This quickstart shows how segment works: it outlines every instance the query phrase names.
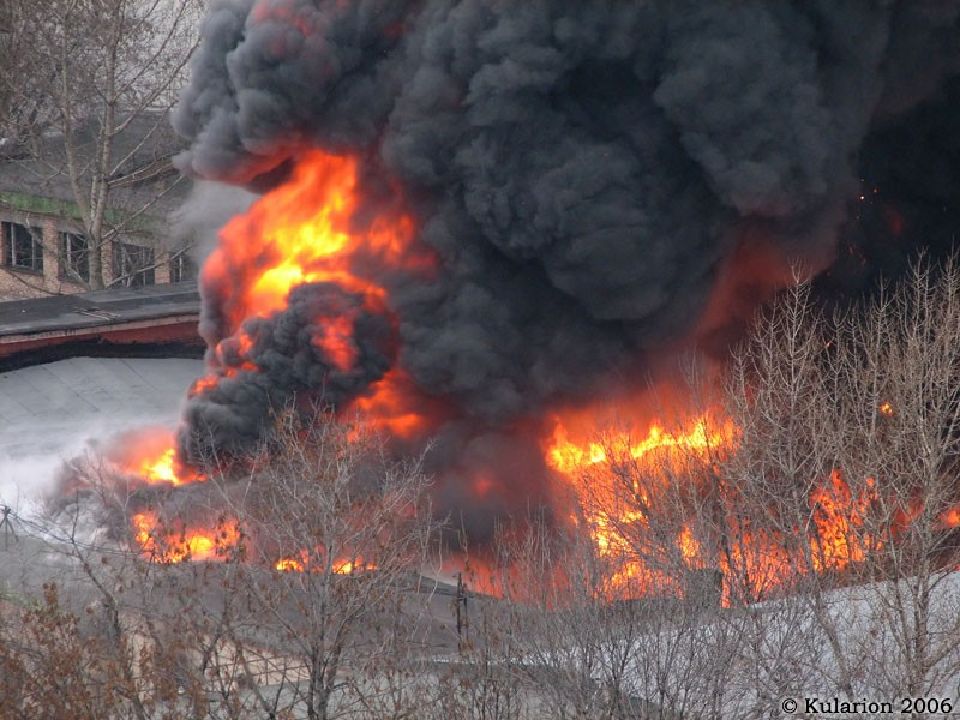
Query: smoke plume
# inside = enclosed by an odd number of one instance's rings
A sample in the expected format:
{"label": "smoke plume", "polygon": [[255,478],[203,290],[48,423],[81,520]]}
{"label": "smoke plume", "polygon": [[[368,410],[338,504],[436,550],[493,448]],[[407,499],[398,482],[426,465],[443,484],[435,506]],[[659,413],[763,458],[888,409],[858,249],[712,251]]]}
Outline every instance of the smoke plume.
{"label": "smoke plume", "polygon": [[960,0],[860,0],[592,2],[465,0],[230,0],[210,10],[191,80],[175,116],[175,128],[191,142],[179,165],[195,176],[262,190],[281,180],[298,154],[310,146],[363,157],[365,177],[396,180],[416,220],[418,240],[436,251],[443,270],[429,285],[400,276],[384,278],[399,325],[397,353],[384,352],[385,320],[360,314],[364,370],[344,376],[310,342],[308,327],[351,300],[327,288],[301,288],[287,310],[251,326],[260,373],[241,372],[190,402],[188,421],[234,449],[255,437],[270,405],[303,389],[323,389],[337,401],[354,395],[396,363],[426,393],[448,399],[472,428],[496,428],[555,403],[589,397],[608,377],[633,371],[657,347],[691,335],[730,258],[749,255],[754,242],[820,270],[830,264],[861,189],[862,155],[922,106],[956,118],[957,103],[937,101],[960,73]]}

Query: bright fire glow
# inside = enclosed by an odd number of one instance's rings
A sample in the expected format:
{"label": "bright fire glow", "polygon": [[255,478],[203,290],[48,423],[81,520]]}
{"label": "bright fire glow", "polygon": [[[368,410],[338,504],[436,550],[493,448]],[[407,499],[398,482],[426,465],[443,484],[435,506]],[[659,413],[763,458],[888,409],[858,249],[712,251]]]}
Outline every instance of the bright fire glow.
{"label": "bright fire glow", "polygon": [[[215,293],[226,337],[219,339],[214,351],[215,367],[190,390],[194,394],[208,392],[218,384],[220,378],[258,369],[250,359],[252,341],[241,328],[247,319],[267,316],[286,307],[291,289],[307,283],[332,283],[347,292],[361,296],[367,309],[376,311],[389,310],[388,292],[375,278],[379,271],[402,272],[424,277],[434,272],[435,259],[415,242],[412,218],[397,211],[374,218],[364,229],[357,229],[355,218],[359,206],[358,159],[312,150],[300,155],[290,180],[262,196],[245,214],[235,217],[221,231],[219,244],[202,269],[202,282]],[[312,342],[325,353],[334,368],[345,373],[355,365],[359,351],[354,341],[354,315],[349,313],[319,319]],[[373,395],[366,400],[368,405],[396,407],[395,397],[379,404]],[[386,381],[379,387],[386,393],[397,394],[396,382]]]}
{"label": "bright fire glow", "polygon": [[166,524],[161,522],[154,511],[143,511],[132,516],[131,521],[134,531],[134,537],[143,555],[155,563],[174,564],[190,560],[199,561],[221,559],[230,551],[238,546],[241,538],[240,531],[235,521],[223,520],[214,527],[188,527],[180,523]]}
{"label": "bright fire glow", "polygon": [[377,570],[377,564],[366,562],[361,559],[357,559],[353,561],[349,560],[333,562],[332,570],[335,574],[346,575],[362,572],[367,572]]}
{"label": "bright fire glow", "polygon": [[149,428],[140,430],[125,437],[121,446],[113,451],[113,460],[124,475],[132,476],[152,485],[163,485],[178,486],[204,480],[203,476],[179,462],[175,449],[176,441],[174,430],[166,428]]}
{"label": "bright fire glow", "polygon": [[[660,422],[651,423],[645,434],[638,439],[625,432],[614,433],[602,442],[590,440],[575,443],[561,418],[556,417],[553,435],[545,448],[545,457],[548,465],[566,478],[577,496],[599,556],[614,561],[615,569],[610,580],[610,587],[642,592],[668,582],[662,574],[636,558],[629,536],[629,528],[648,523],[644,510],[652,501],[645,487],[632,487],[633,502],[622,503],[619,496],[625,491],[613,472],[606,472],[617,462],[634,461],[639,468],[653,476],[670,464],[677,465],[691,455],[700,459],[731,445],[735,430],[730,422],[718,422],[706,415],[672,433]],[[676,550],[689,566],[700,566],[702,549],[691,528],[685,525],[676,536]]]}
{"label": "bright fire glow", "polygon": [[[638,460],[648,455],[671,450],[705,452],[712,448],[717,449],[727,444],[732,434],[732,427],[728,422],[724,427],[712,428],[708,417],[700,417],[687,431],[669,432],[657,422],[650,426],[645,437],[637,442],[626,433],[620,433],[609,442],[608,446],[615,451],[627,450],[633,459]],[[553,442],[547,454],[550,466],[562,473],[569,474],[585,464],[593,465],[607,461],[607,448],[604,443],[592,441],[583,445],[572,442],[567,438],[567,431],[559,421],[554,431]]]}
{"label": "bright fire glow", "polygon": [[181,482],[174,469],[174,465],[176,457],[175,449],[171,447],[166,449],[159,458],[145,458],[142,462],[139,471],[149,482],[167,482],[174,485],[179,485]]}
{"label": "bright fire glow", "polygon": [[876,498],[873,479],[867,479],[865,492],[854,494],[839,472],[834,469],[829,480],[813,490],[810,496],[811,509],[817,530],[816,536],[810,540],[812,564],[818,573],[828,569],[842,570],[851,562],[861,562],[864,558],[865,544],[879,545],[879,540],[861,536],[860,529],[863,525],[868,507]]}
{"label": "bright fire glow", "polygon": [[[213,298],[222,336],[207,339],[214,345],[208,374],[195,382],[190,395],[213,392],[224,378],[257,371],[255,341],[243,323],[285,309],[292,289],[307,283],[330,283],[359,298],[365,309],[392,317],[388,289],[380,279],[397,272],[427,280],[437,269],[435,257],[416,243],[412,217],[400,211],[385,212],[360,226],[356,219],[361,205],[357,158],[314,151],[301,152],[289,180],[262,196],[246,213],[231,220],[221,232],[220,244],[204,264],[201,281]],[[596,427],[597,414],[587,411],[579,423],[558,416],[543,449],[547,465],[571,485],[584,512],[584,520],[600,557],[613,561],[612,586],[651,587],[665,579],[662,570],[637,559],[626,530],[649,525],[659,494],[658,473],[676,470],[691,458],[709,463],[714,455],[735,448],[737,432],[731,423],[705,413],[675,430],[656,420],[647,422],[639,434],[619,431],[600,443],[578,431],[579,426]],[[691,568],[718,568],[728,580],[735,578],[757,596],[777,583],[799,558],[788,556],[783,539],[757,529],[729,527],[727,552],[719,553],[709,537],[699,537],[691,523],[685,518],[667,533],[666,551]],[[863,521],[876,495],[870,486],[856,494],[836,471],[809,493],[810,540],[800,541],[814,572],[836,571],[863,560],[866,548],[878,542],[861,532]],[[444,409],[423,397],[400,368],[394,367],[344,410],[358,412],[370,426],[402,440],[425,435]],[[132,517],[135,540],[145,554],[164,562],[217,558],[239,543],[240,535],[235,523],[215,528],[178,527],[172,532],[159,532],[157,516],[145,511]],[[360,349],[354,339],[356,314],[346,309],[317,319],[310,342],[325,354],[333,371],[349,373],[359,361]],[[124,468],[148,482],[175,486],[204,479],[178,464],[173,436],[136,450]],[[629,503],[605,469],[625,460],[637,463],[652,484],[628,488]],[[276,560],[277,571],[305,571],[310,565],[304,553]],[[334,561],[330,570],[342,575],[376,568],[358,559]],[[479,475],[472,484],[476,498],[492,492],[492,481]],[[960,510],[942,514],[943,525],[960,525]],[[884,417],[894,416],[894,406],[885,400],[876,410]]]}
{"label": "bright fire glow", "polygon": [[960,506],[954,506],[943,512],[939,518],[942,525],[947,528],[955,528],[960,527]]}
{"label": "bright fire glow", "polygon": [[[435,257],[416,243],[412,217],[398,210],[384,212],[361,226],[356,219],[361,205],[357,158],[314,151],[301,152],[289,180],[262,196],[245,214],[233,218],[221,232],[220,244],[205,263],[201,278],[214,303],[221,336],[214,338],[208,374],[194,383],[190,395],[212,392],[224,378],[257,371],[255,341],[243,323],[285,309],[292,289],[307,283],[330,283],[359,298],[365,309],[393,318],[388,289],[380,279],[398,273],[428,280],[438,268]],[[681,475],[686,461],[704,462],[735,447],[737,432],[731,423],[706,413],[674,430],[655,419],[639,425],[641,433],[617,432],[599,443],[581,430],[595,428],[600,415],[590,408],[578,418],[559,415],[543,448],[546,464],[574,490],[598,556],[612,563],[611,587],[645,588],[671,582],[662,569],[638,558],[629,532],[649,526],[668,474]],[[718,551],[715,538],[699,537],[690,519],[683,518],[665,533],[667,548],[659,549],[692,569],[720,569],[729,585],[735,581],[756,597],[779,583],[804,555],[813,572],[837,571],[864,560],[866,549],[879,543],[861,530],[875,493],[868,482],[866,489],[854,493],[837,471],[817,485],[809,496],[809,528],[795,558],[788,555],[786,539],[757,528],[728,527],[724,553]],[[425,436],[445,410],[438,401],[425,398],[401,369],[394,367],[342,411],[358,412],[368,426],[401,440]],[[157,532],[157,516],[142,512],[132,518],[135,540],[145,554],[165,562],[218,558],[240,541],[235,525],[215,528],[177,527],[174,532]],[[347,308],[316,319],[311,343],[326,356],[333,372],[351,372],[361,356],[354,338],[356,313]],[[161,442],[152,441],[134,450],[124,469],[150,483],[177,485],[204,479],[178,464],[173,434]],[[646,478],[643,486],[616,487],[614,464],[634,461]],[[309,571],[306,552],[274,561],[277,571]],[[358,558],[334,561],[330,568],[336,574],[348,574],[376,567]],[[481,474],[472,480],[474,497],[483,498],[494,490],[492,481]],[[942,525],[960,527],[960,509],[942,514]],[[880,416],[893,417],[894,406],[886,400],[876,408]]]}
{"label": "bright fire glow", "polygon": [[700,543],[695,538],[691,529],[685,526],[678,537],[677,544],[685,561],[692,563],[698,559],[702,551]]}
{"label": "bright fire glow", "polygon": [[[275,570],[283,572],[303,572],[308,569],[312,572],[323,572],[317,563],[311,562],[307,552],[301,551],[294,556],[280,558],[274,563]],[[365,561],[361,558],[347,559],[333,561],[330,567],[330,572],[337,575],[349,575],[361,572],[375,571],[378,564]]]}
{"label": "bright fire glow", "polygon": [[[413,218],[394,208],[368,220],[362,227],[357,219],[361,199],[358,184],[358,158],[312,150],[301,153],[288,180],[259,198],[247,212],[232,219],[220,233],[219,244],[203,266],[202,279],[207,295],[213,298],[221,336],[207,339],[214,344],[207,375],[197,380],[189,390],[191,396],[212,392],[224,378],[257,371],[255,341],[244,324],[249,319],[268,316],[287,307],[291,290],[306,283],[329,283],[359,298],[365,309],[392,317],[388,291],[379,278],[400,273],[420,279],[431,278],[437,266],[434,255],[415,242]],[[427,401],[403,372],[394,367],[342,412],[359,412],[367,427],[388,433],[392,437],[406,439],[425,433],[430,423],[428,415],[440,412],[436,401]],[[311,343],[325,354],[333,371],[350,372],[358,361],[360,350],[354,339],[356,313],[347,308],[316,318]],[[176,485],[203,479],[184,470],[177,461],[173,434],[139,455],[127,468],[148,482]],[[189,528],[178,547],[164,549],[167,559],[206,558],[218,552],[216,530]],[[142,550],[153,552],[157,540],[148,530],[156,518],[143,514],[134,517],[134,534]],[[370,568],[362,561],[343,561],[333,571],[347,573]],[[277,570],[294,570],[303,568],[303,561],[297,557],[277,560]]]}
{"label": "bright fire glow", "polygon": [[183,467],[178,461],[175,448],[169,446],[158,456],[146,457],[141,459],[139,467],[135,468],[134,473],[145,480],[149,484],[166,484],[177,486],[198,482],[205,479],[202,475],[188,468]]}
{"label": "bright fire glow", "polygon": [[282,558],[276,561],[275,566],[275,570],[283,572],[291,572],[289,571],[302,572],[304,569],[304,563],[296,558],[291,557],[287,558]]}
{"label": "bright fire glow", "polygon": [[[667,562],[672,551],[688,569],[718,568],[725,579],[724,596],[729,603],[733,584],[755,600],[782,583],[792,568],[807,567],[814,572],[839,571],[864,560],[867,548],[881,548],[882,543],[862,530],[871,504],[877,499],[872,478],[855,493],[836,470],[809,495],[809,554],[798,549],[792,558],[786,549],[794,539],[781,538],[769,532],[738,527],[732,517],[725,531],[727,538],[723,551],[705,546],[686,521],[675,536],[674,547],[651,552],[643,538],[661,493],[658,485],[666,485],[671,474],[682,483],[696,483],[694,478],[684,476],[684,463],[691,459],[708,462],[719,453],[735,451],[737,434],[733,424],[704,413],[673,433],[654,420],[639,440],[622,431],[609,435],[601,442],[587,439],[575,442],[559,416],[543,452],[548,465],[565,478],[574,491],[599,556],[614,564],[610,584],[615,592],[644,593],[672,588],[675,584],[668,575],[643,559],[660,553]],[[617,464],[635,462],[635,474],[644,479],[641,485],[630,474],[616,471]],[[943,515],[945,526],[960,517],[960,512]]]}

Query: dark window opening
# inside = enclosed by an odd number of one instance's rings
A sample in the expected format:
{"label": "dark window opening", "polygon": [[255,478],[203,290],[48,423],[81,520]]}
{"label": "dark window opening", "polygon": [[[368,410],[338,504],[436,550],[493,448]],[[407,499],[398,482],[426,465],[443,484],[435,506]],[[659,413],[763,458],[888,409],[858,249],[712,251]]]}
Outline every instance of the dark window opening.
{"label": "dark window opening", "polygon": [[126,287],[141,287],[155,284],[155,253],[154,248],[123,243],[116,243],[114,257],[114,274],[116,284]]}
{"label": "dark window opening", "polygon": [[197,275],[197,266],[185,251],[181,251],[172,257],[170,263],[170,283],[177,283],[196,279]]}
{"label": "dark window opening", "polygon": [[42,229],[37,227],[28,227],[14,222],[3,222],[2,224],[3,264],[8,267],[39,272],[43,271],[43,262]]}
{"label": "dark window opening", "polygon": [[87,283],[90,279],[89,249],[87,239],[83,234],[61,233],[63,248],[63,261],[64,277],[74,280],[78,277]]}

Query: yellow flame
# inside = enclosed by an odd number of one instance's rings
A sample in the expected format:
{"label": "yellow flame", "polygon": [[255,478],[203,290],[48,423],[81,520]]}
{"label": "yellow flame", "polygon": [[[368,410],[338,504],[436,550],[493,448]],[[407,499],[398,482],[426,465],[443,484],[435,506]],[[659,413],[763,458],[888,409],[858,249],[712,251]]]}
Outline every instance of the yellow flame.
{"label": "yellow flame", "polygon": [[302,572],[304,568],[303,563],[296,559],[292,558],[281,558],[275,562],[275,569],[279,571],[291,571]]}
{"label": "yellow flame", "polygon": [[694,536],[692,531],[689,526],[685,526],[679,534],[677,542],[678,546],[685,561],[692,562],[700,557],[701,552],[701,548],[700,544]]}
{"label": "yellow flame", "polygon": [[171,447],[164,451],[163,454],[156,458],[148,458],[143,461],[140,470],[140,474],[146,479],[151,482],[166,482],[175,485],[181,485],[181,480],[177,475],[175,469],[175,449]]}
{"label": "yellow flame", "polygon": [[[625,433],[614,438],[608,445],[615,449],[628,448],[630,456],[634,459],[640,459],[652,452],[671,448],[701,451],[728,444],[732,436],[732,425],[728,423],[715,430],[711,430],[706,417],[700,417],[689,431],[676,433],[667,432],[659,423],[651,425],[645,438],[633,444]],[[548,463],[556,470],[564,474],[571,474],[584,465],[594,465],[607,461],[607,449],[604,444],[593,442],[580,445],[570,441],[562,424],[558,424],[554,434],[553,443],[548,452]]]}
{"label": "yellow flame", "polygon": [[240,533],[236,524],[222,523],[215,527],[189,528],[169,528],[169,532],[163,527],[155,513],[150,510],[132,515],[131,521],[134,531],[134,538],[143,555],[153,562],[165,564],[174,564],[190,560],[208,560],[220,558],[222,553],[238,544],[240,540]]}

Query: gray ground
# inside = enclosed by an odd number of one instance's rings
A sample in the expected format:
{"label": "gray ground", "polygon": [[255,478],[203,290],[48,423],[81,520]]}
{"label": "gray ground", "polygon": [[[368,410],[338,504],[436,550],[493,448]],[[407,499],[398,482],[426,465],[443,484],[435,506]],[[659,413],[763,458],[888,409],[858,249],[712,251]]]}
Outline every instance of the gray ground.
{"label": "gray ground", "polygon": [[74,358],[0,374],[0,502],[15,506],[22,512],[29,512],[29,507],[48,488],[60,463],[82,451],[92,441],[142,425],[175,425],[188,385],[202,373],[202,361],[185,359],[138,359]]}

